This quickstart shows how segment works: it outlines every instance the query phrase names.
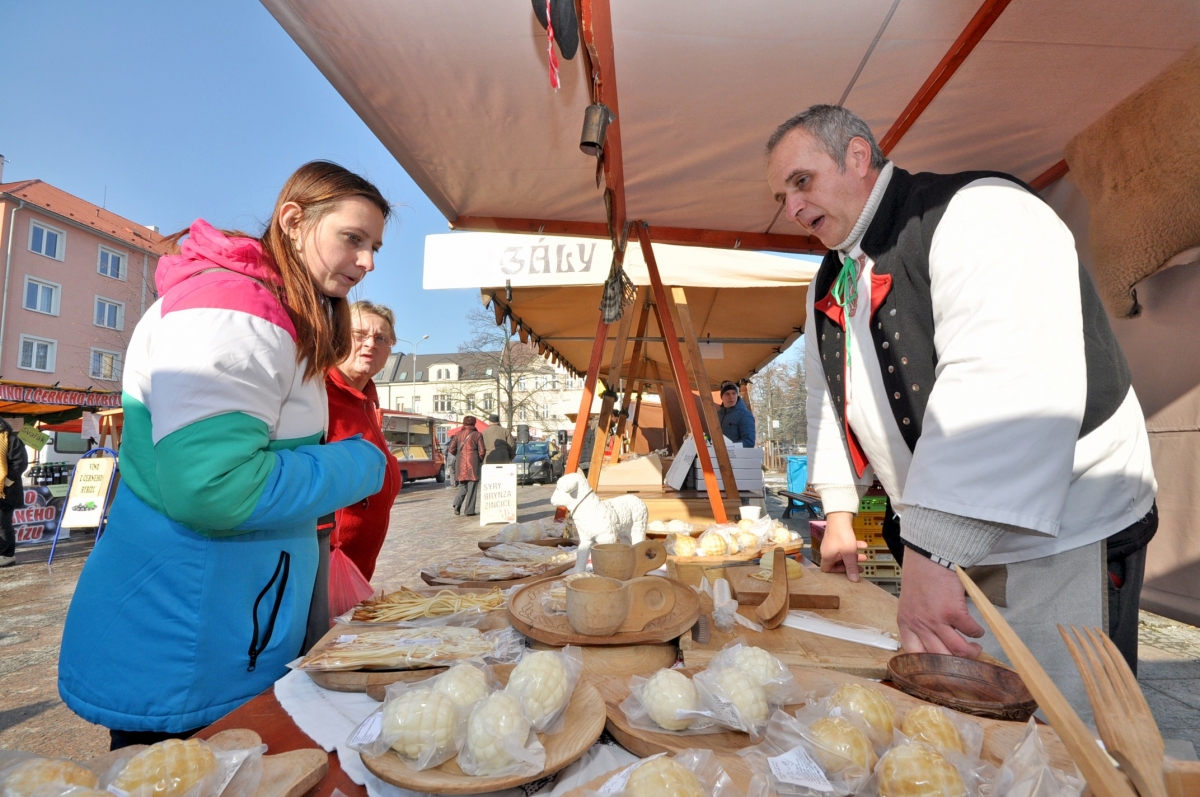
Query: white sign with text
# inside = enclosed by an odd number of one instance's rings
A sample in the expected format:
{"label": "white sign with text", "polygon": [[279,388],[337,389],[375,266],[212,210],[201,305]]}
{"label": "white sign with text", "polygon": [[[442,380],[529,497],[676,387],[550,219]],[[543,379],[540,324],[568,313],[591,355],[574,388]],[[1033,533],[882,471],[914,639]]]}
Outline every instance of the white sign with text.
{"label": "white sign with text", "polygon": [[497,523],[513,523],[517,521],[517,476],[515,464],[497,465],[484,465],[479,486],[479,517],[481,526]]}

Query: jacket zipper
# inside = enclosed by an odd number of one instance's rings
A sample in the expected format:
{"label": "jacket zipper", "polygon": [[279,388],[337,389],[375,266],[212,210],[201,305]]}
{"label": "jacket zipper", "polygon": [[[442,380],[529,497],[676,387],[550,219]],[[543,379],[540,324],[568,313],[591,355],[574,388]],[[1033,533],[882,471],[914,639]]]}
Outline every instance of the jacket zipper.
{"label": "jacket zipper", "polygon": [[[290,552],[281,551],[276,568],[271,578],[255,600],[252,614],[253,634],[248,653],[249,657],[248,673],[255,671],[258,657],[268,647],[288,581],[290,568]],[[259,642],[259,630],[258,613],[261,602],[274,585],[278,582],[274,603],[263,633],[261,644]]]}

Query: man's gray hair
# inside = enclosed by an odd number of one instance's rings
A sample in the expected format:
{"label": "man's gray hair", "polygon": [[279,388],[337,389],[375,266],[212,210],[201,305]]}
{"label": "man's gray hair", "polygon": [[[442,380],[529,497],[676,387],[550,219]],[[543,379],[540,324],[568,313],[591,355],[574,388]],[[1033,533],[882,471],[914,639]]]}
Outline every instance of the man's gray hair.
{"label": "man's gray hair", "polygon": [[793,130],[802,128],[816,139],[837,165],[840,171],[844,171],[846,151],[852,138],[859,137],[868,142],[871,152],[871,168],[878,170],[882,169],[887,160],[868,125],[858,116],[842,106],[820,104],[812,106],[781,124],[770,137],[765,148],[769,156],[782,139]]}

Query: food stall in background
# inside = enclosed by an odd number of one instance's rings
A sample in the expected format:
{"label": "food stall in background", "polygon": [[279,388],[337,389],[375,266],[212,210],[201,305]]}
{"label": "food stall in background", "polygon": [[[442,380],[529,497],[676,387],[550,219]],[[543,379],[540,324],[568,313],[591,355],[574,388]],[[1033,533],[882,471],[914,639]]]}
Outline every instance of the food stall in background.
{"label": "food stall in background", "polygon": [[390,451],[399,460],[403,482],[432,478],[441,483],[445,482],[444,457],[437,435],[439,420],[431,417],[387,409],[381,411],[381,426]]}

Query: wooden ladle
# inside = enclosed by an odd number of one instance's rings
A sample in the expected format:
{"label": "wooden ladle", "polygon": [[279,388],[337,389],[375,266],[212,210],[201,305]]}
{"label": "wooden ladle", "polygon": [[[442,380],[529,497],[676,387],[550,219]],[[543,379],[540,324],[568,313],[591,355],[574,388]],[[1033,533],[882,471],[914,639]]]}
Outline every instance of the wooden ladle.
{"label": "wooden ladle", "polygon": [[763,626],[768,629],[773,629],[781,625],[789,610],[789,584],[786,565],[786,555],[783,547],[775,547],[772,552],[772,586],[765,599],[755,610],[756,616]]}

